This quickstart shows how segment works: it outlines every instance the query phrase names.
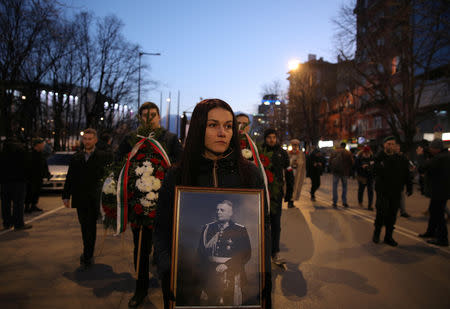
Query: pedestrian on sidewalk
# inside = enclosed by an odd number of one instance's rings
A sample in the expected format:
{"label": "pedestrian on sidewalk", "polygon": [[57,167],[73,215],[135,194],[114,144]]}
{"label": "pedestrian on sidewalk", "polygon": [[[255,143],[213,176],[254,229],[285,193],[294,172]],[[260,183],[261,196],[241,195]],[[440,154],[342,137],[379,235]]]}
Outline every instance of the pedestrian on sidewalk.
{"label": "pedestrian on sidewalk", "polygon": [[292,149],[289,153],[290,165],[292,167],[294,179],[293,188],[292,198],[288,202],[288,207],[291,208],[295,207],[294,205],[294,201],[298,201],[300,199],[301,191],[305,176],[306,172],[306,160],[304,152],[300,148],[300,141],[297,139],[292,139],[290,142]]}
{"label": "pedestrian on sidewalk", "polygon": [[43,210],[37,206],[40,196],[43,178],[51,179],[51,175],[45,158],[43,152],[45,145],[44,139],[39,138],[35,138],[32,142],[33,149],[32,149],[30,161],[30,169],[27,181],[27,189],[25,201],[25,213],[29,213],[35,211],[41,212]]}
{"label": "pedestrian on sidewalk", "polygon": [[29,172],[29,159],[24,144],[15,137],[11,137],[6,140],[0,155],[0,170],[1,198],[3,225],[4,229],[8,229],[14,226],[15,230],[22,230],[31,228],[32,226],[28,224],[24,224],[24,200],[26,193],[26,179]]}
{"label": "pedestrian on sidewalk", "polygon": [[340,180],[342,184],[342,196],[341,194],[342,202],[344,207],[348,207],[347,200],[347,185],[348,177],[352,174],[353,158],[351,152],[345,149],[346,143],[342,142],[338,148],[331,154],[329,163],[331,171],[333,175],[333,207],[337,209],[338,193],[338,185]]}
{"label": "pedestrian on sidewalk", "polygon": [[[77,209],[77,215],[81,228],[83,244],[83,252],[80,257],[80,266],[85,269],[91,266],[95,262],[93,257],[95,247],[97,227],[96,224],[100,209],[100,201],[102,186],[102,180],[105,175],[105,168],[108,163],[106,155],[95,147],[97,140],[97,131],[91,128],[87,128],[84,132],[82,139],[83,149],[73,155],[70,162],[62,195],[64,205],[68,208],[72,207]],[[72,202],[70,206],[70,198],[72,198]]]}
{"label": "pedestrian on sidewalk", "polygon": [[[138,116],[140,124],[136,132],[126,136],[119,145],[118,151],[116,156],[119,161],[125,159],[139,140],[152,134],[164,149],[172,164],[177,162],[181,156],[182,151],[182,147],[177,136],[160,126],[160,114],[158,106],[152,102],[146,102],[139,107]],[[146,226],[132,222],[131,227],[133,236],[134,248],[133,253],[135,269],[139,268],[137,281],[136,279],[135,291],[128,303],[128,307],[135,308],[142,304],[145,298],[148,294],[149,282],[150,255],[152,250],[153,226]],[[141,244],[139,258],[139,267],[137,263],[139,248],[139,234],[142,229]],[[159,191],[154,191],[156,195]]]}
{"label": "pedestrian on sidewalk", "polygon": [[311,184],[310,195],[311,201],[315,201],[315,193],[317,189],[321,186],[320,178],[324,170],[325,161],[320,150],[316,148],[308,155],[306,163],[306,177],[309,177],[311,180]]}
{"label": "pedestrian on sidewalk", "polygon": [[[155,237],[155,253],[157,257],[158,272],[161,277],[165,309],[169,309],[170,291],[172,241],[175,189],[176,185],[203,187],[234,188],[266,189],[261,173],[255,165],[243,157],[241,152],[238,128],[232,109],[227,103],[219,99],[206,99],[197,104],[193,112],[182,158],[178,164],[168,171],[160,190],[156,216]],[[270,242],[270,218],[266,200],[265,204],[264,218],[265,270],[264,277],[265,287],[261,294],[267,309],[271,309],[271,285]],[[194,298],[200,299],[200,295],[193,295]]]}
{"label": "pedestrian on sidewalk", "polygon": [[406,185],[408,197],[412,194],[412,185],[407,162],[399,155],[395,153],[396,141],[393,136],[389,136],[384,139],[383,145],[384,149],[377,154],[375,158],[375,169],[376,211],[375,227],[372,239],[374,243],[379,243],[382,225],[386,227],[384,242],[391,246],[397,246],[397,243],[392,236],[400,203],[401,193]]}
{"label": "pedestrian on sidewalk", "polygon": [[[291,199],[293,182],[293,176],[289,161],[289,157],[286,151],[281,146],[278,141],[276,129],[271,128],[264,130],[264,142],[261,148],[260,154],[268,158],[270,162],[266,171],[274,177],[268,177],[270,198],[270,217],[272,241],[272,260],[275,262],[279,262],[280,258],[279,254],[280,250],[279,246],[281,231],[281,219],[283,196],[287,202]],[[286,188],[286,193],[285,195],[284,188]]]}
{"label": "pedestrian on sidewalk", "polygon": [[358,202],[360,207],[363,207],[363,197],[365,189],[367,187],[368,203],[368,209],[373,210],[372,204],[373,200],[373,195],[374,171],[374,157],[370,147],[366,145],[363,148],[356,156],[355,162],[356,176],[358,183]]}
{"label": "pedestrian on sidewalk", "polygon": [[426,232],[418,236],[425,238],[428,237],[435,238],[428,240],[428,243],[441,246],[448,246],[448,235],[447,224],[445,218],[445,213],[447,201],[450,196],[450,153],[445,149],[441,139],[434,139],[430,144],[430,148],[429,149],[432,157],[427,163],[425,167],[425,194],[430,198],[429,211],[430,215]]}

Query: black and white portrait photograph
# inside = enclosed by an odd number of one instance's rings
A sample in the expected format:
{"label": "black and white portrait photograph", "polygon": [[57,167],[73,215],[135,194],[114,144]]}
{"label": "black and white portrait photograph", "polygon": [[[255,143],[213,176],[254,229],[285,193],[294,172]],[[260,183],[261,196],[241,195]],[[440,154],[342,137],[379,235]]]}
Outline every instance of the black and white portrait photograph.
{"label": "black and white portrait photograph", "polygon": [[250,306],[257,309],[261,304],[262,276],[263,269],[262,256],[263,249],[262,230],[262,190],[203,189],[182,187],[177,189],[176,210],[175,222],[173,272],[172,285],[175,297],[174,308],[206,307],[222,307],[245,308]]}

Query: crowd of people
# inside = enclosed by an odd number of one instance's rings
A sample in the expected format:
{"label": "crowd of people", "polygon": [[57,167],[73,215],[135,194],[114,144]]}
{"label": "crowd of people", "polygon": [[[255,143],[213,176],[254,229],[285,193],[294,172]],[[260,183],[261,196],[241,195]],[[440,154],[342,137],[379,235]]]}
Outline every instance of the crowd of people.
{"label": "crowd of people", "polygon": [[[342,184],[341,200],[343,207],[349,207],[347,196],[348,177],[354,176],[358,183],[358,205],[363,208],[364,192],[367,191],[367,210],[374,210],[374,189],[376,193],[375,205],[376,215],[372,239],[375,244],[380,242],[381,228],[385,227],[384,243],[393,246],[398,245],[393,236],[397,214],[400,209],[402,216],[408,216],[404,206],[406,197],[412,195],[412,175],[417,172],[419,176],[420,192],[430,198],[428,228],[420,237],[430,237],[429,243],[442,246],[449,246],[445,216],[446,205],[450,192],[450,157],[441,140],[436,139],[429,145],[421,144],[417,149],[417,162],[414,166],[401,151],[398,142],[391,136],[385,138],[381,152],[374,154],[369,146],[364,146],[354,155],[346,149],[346,144],[342,143],[332,153],[328,162],[321,151],[315,147],[305,154],[298,139],[291,139],[289,151],[282,149],[277,131],[272,128],[265,130],[263,143],[256,149],[251,145],[241,142],[247,138],[251,119],[243,113],[235,116],[231,107],[224,101],[217,99],[206,99],[197,104],[193,112],[187,136],[183,147],[177,137],[160,126],[160,116],[158,106],[151,102],[144,103],[138,110],[139,126],[136,131],[124,136],[115,151],[111,148],[112,136],[103,134],[98,139],[96,130],[91,128],[84,130],[81,149],[71,158],[62,196],[65,207],[76,208],[83,241],[83,251],[80,257],[80,266],[87,270],[94,262],[93,257],[96,239],[96,224],[100,211],[100,198],[107,167],[115,162],[121,162],[140,149],[139,139],[152,136],[160,143],[172,165],[165,175],[161,186],[157,188],[158,199],[154,226],[132,226],[134,250],[134,265],[138,271],[134,294],[129,301],[129,307],[135,308],[143,302],[148,293],[150,256],[153,248],[153,256],[161,281],[165,309],[174,299],[170,284],[172,276],[172,247],[175,187],[180,186],[223,188],[260,189],[265,192],[263,226],[264,252],[264,284],[261,297],[267,308],[271,308],[271,262],[281,263],[280,250],[281,218],[283,201],[292,209],[300,198],[305,177],[311,178],[310,197],[314,203],[322,175],[327,165],[333,177],[332,206],[338,208],[338,185]],[[24,224],[23,211],[41,211],[38,206],[39,194],[43,178],[50,177],[44,154],[45,144],[41,138],[33,140],[32,151],[28,153],[16,139],[10,139],[4,144],[1,160],[2,177],[1,182],[2,215],[4,228],[27,229],[32,226]],[[229,252],[225,249],[210,250],[210,241],[219,244],[224,235],[234,235],[241,227],[229,221],[233,212],[233,205],[228,201],[224,201],[219,208],[221,212],[217,222],[210,225],[215,228],[204,232],[203,260],[213,266],[210,271],[224,273],[231,270]],[[215,289],[210,295],[192,295],[192,299],[206,298],[209,305],[220,305],[227,301],[237,306],[240,298],[227,298]],[[244,147],[250,147],[254,155],[244,156]],[[233,243],[230,236],[228,247]],[[208,288],[202,292],[208,294]]]}
{"label": "crowd of people", "polygon": [[450,196],[450,156],[441,139],[435,139],[430,143],[423,141],[416,147],[416,159],[414,163],[407,155],[401,151],[400,143],[392,136],[388,136],[383,141],[383,148],[375,155],[367,144],[354,154],[346,149],[346,143],[341,143],[331,154],[328,163],[322,153],[317,149],[312,150],[307,158],[307,176],[311,178],[311,200],[315,202],[315,192],[320,186],[320,178],[327,163],[333,179],[332,207],[337,208],[338,194],[338,183],[342,182],[342,204],[345,208],[349,207],[347,200],[347,184],[349,176],[356,178],[358,185],[357,198],[359,206],[363,208],[364,194],[367,190],[367,209],[373,211],[374,190],[376,194],[375,204],[376,216],[372,241],[379,244],[382,227],[385,227],[384,243],[393,246],[398,245],[393,236],[397,214],[406,218],[411,217],[406,210],[406,197],[411,196],[413,191],[413,180],[417,175],[420,193],[430,199],[430,204],[425,214],[429,214],[429,219],[427,231],[417,236],[424,238],[430,238],[428,242],[435,245],[448,246],[448,236],[445,215],[450,216],[446,203]]}
{"label": "crowd of people", "polygon": [[44,178],[50,179],[52,177],[49,171],[46,159],[51,152],[49,143],[40,138],[34,138],[31,143],[31,150],[27,149],[26,145],[17,138],[9,138],[3,143],[2,150],[0,154],[0,171],[1,197],[3,225],[4,229],[9,229],[13,227],[17,230],[29,229],[33,226],[24,223],[24,213],[39,212],[43,211],[38,205],[41,188]]}

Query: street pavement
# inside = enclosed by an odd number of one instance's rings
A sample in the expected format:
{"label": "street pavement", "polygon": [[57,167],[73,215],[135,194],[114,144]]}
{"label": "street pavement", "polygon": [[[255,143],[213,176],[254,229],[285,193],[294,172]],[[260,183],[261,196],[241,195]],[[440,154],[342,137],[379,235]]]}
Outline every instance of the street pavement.
{"label": "street pavement", "polygon": [[[426,230],[427,218],[422,212],[428,207],[428,200],[416,192],[406,200],[406,207],[412,218],[398,218],[394,237],[400,244],[395,248],[382,244],[374,245],[371,241],[375,213],[358,206],[356,195],[356,180],[349,180],[348,200],[351,208],[344,209],[339,201],[337,210],[331,207],[331,175],[324,175],[322,179],[322,186],[316,194],[317,202],[312,202],[309,198],[310,181],[306,179],[303,189],[301,199],[295,203],[296,208],[284,208],[282,218],[281,255],[286,261],[287,270],[273,266],[273,308],[446,308],[450,308],[450,249],[433,246],[416,236]],[[25,217],[27,222],[33,225],[32,229],[21,231],[8,230],[0,232],[0,308],[127,308],[128,299],[133,295],[135,280],[132,259],[132,236],[128,230],[121,236],[113,236],[111,232],[104,234],[99,223],[94,266],[85,272],[79,268],[79,257],[82,251],[81,234],[75,210],[63,208],[60,196],[56,194],[46,194],[41,198],[39,206],[44,209],[44,213],[33,213]],[[140,308],[163,308],[162,295],[157,278],[153,277],[157,270],[151,268],[151,285],[148,298]]]}

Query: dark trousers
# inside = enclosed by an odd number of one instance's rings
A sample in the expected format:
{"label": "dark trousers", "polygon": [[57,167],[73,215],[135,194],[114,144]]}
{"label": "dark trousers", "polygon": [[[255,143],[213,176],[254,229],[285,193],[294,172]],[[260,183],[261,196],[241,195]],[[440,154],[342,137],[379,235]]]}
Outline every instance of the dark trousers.
{"label": "dark trousers", "polygon": [[[143,295],[147,295],[149,286],[149,263],[150,255],[152,248],[152,236],[153,230],[146,227],[142,227],[141,249],[140,254],[139,269],[138,278],[136,282],[136,294]],[[134,245],[134,265],[136,271],[137,264],[137,260],[139,244],[139,236],[140,228],[133,228],[132,229]]]}
{"label": "dark trousers", "polygon": [[315,196],[316,189],[317,190],[320,186],[320,175],[318,174],[313,174],[310,176],[311,182],[311,190],[310,192],[311,196]]}
{"label": "dark trousers", "polygon": [[2,211],[3,225],[6,229],[14,225],[16,228],[24,226],[24,200],[26,192],[26,187],[25,182],[10,182],[1,184],[1,193]]}
{"label": "dark trousers", "polygon": [[428,225],[426,233],[435,236],[439,241],[446,242],[448,241],[448,233],[447,226],[445,218],[445,211],[447,200],[442,200],[430,199],[429,211],[430,215],[429,218]]}
{"label": "dark trousers", "polygon": [[367,178],[367,183],[365,184],[361,182],[358,181],[358,202],[361,203],[363,202],[363,197],[365,189],[367,186],[368,202],[368,206],[370,207],[372,206],[373,198],[373,179],[371,178]]}
{"label": "dark trousers", "polygon": [[36,206],[39,200],[41,189],[41,187],[42,183],[32,183],[28,182],[26,186],[26,191],[25,204],[27,210],[31,207]]}
{"label": "dark trousers", "polygon": [[280,208],[276,213],[270,212],[271,234],[271,253],[272,257],[281,250],[279,245],[280,243],[281,227],[281,217],[282,211],[281,206]]}
{"label": "dark trousers", "polygon": [[387,194],[382,192],[377,192],[376,197],[376,209],[375,230],[379,232],[384,224],[386,228],[386,237],[391,237],[394,227],[396,220],[397,214],[400,204],[400,192]]}
{"label": "dark trousers", "polygon": [[83,243],[83,255],[85,260],[87,261],[93,257],[95,247],[96,237],[97,228],[96,223],[98,215],[98,208],[94,205],[88,205],[92,207],[78,207],[77,209],[78,219],[81,226],[82,237]]}

